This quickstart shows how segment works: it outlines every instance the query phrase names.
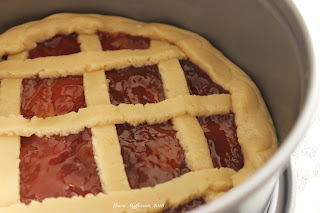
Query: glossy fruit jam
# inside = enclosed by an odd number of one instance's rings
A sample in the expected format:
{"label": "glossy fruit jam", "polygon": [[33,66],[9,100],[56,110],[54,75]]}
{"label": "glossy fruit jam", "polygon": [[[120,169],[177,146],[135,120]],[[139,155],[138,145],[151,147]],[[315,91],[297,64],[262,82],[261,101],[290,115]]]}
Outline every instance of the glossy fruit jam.
{"label": "glossy fruit jam", "polygon": [[146,66],[137,68],[133,67],[108,71],[106,72],[106,76],[109,81],[109,88],[110,100],[112,104],[117,105],[121,103],[132,104],[137,104],[156,103],[164,100],[164,93],[161,78],[156,65],[152,66]]}
{"label": "glossy fruit jam", "polygon": [[9,56],[5,55],[0,58],[0,62],[3,61],[7,60],[7,57]]}
{"label": "glossy fruit jam", "polygon": [[89,193],[97,194],[102,191],[99,177],[97,173],[97,167],[95,163],[92,148],[90,129],[86,129],[78,134],[69,135],[64,137],[60,136],[42,137],[40,138],[34,135],[30,137],[21,137],[20,164],[20,201],[27,204],[34,200],[41,201],[46,198],[53,197],[71,197],[77,195],[83,196]]}
{"label": "glossy fruit jam", "polygon": [[86,107],[85,100],[83,85],[83,76],[66,76],[68,77],[52,78],[48,78],[42,79],[38,78],[30,79],[23,79],[23,89],[21,101],[21,111],[22,115],[26,118],[31,118],[34,116],[45,118],[65,114],[73,111],[77,112],[81,108]]}
{"label": "glossy fruit jam", "polygon": [[103,51],[110,50],[131,49],[148,49],[150,46],[150,39],[148,38],[143,37],[139,36],[134,36],[127,34],[123,33],[109,34],[111,33],[98,32],[98,34],[102,47]]}
{"label": "glossy fruit jam", "polygon": [[201,198],[196,198],[175,208],[168,208],[162,211],[162,213],[184,213],[193,209],[205,203],[205,201]]}
{"label": "glossy fruit jam", "polygon": [[[242,168],[244,163],[242,154],[241,147],[238,142],[236,131],[235,118],[233,113],[228,114],[206,117],[199,117],[198,120],[205,134],[210,150],[212,160],[215,167],[226,167],[235,169],[237,171]],[[213,82],[211,78],[202,70],[199,67],[188,60],[180,60],[181,67],[183,68],[187,82],[190,94],[193,95],[199,95],[204,96],[214,94],[229,94],[229,92],[224,89],[219,85]]]}
{"label": "glossy fruit jam", "polygon": [[234,114],[230,113],[228,114],[206,117],[198,117],[198,120],[202,128],[207,139],[210,150],[212,160],[213,160],[214,167],[226,167],[231,168],[237,171],[241,169],[244,164],[243,157],[241,149],[236,133],[236,128]]}
{"label": "glossy fruit jam", "polygon": [[188,60],[180,60],[180,64],[183,69],[186,78],[189,91],[191,95],[196,95],[205,96],[213,94],[229,94],[229,92],[225,90],[219,85],[213,82],[211,78],[202,70],[196,65],[190,61]]}
{"label": "glossy fruit jam", "polygon": [[48,40],[38,43],[37,42],[37,46],[29,51],[29,58],[32,59],[40,57],[52,56],[67,55],[76,53],[80,52],[80,46],[78,42],[77,41],[77,34],[73,33],[74,34],[66,35],[57,35],[54,37]]}
{"label": "glossy fruit jam", "polygon": [[132,189],[151,186],[168,181],[172,179],[188,172],[189,170],[186,165],[185,160],[184,152],[179,143],[179,141],[176,137],[176,132],[173,128],[172,124],[169,120],[168,122],[153,125],[141,124],[135,127],[127,124],[116,125],[121,147],[121,153],[123,157],[125,168],[130,185]]}
{"label": "glossy fruit jam", "polygon": [[[83,196],[89,193],[97,194],[102,191],[101,185],[93,155],[91,137],[91,133],[89,129],[85,130],[76,134],[65,136],[38,137],[34,135],[30,137],[21,137],[20,164],[20,201],[27,204],[34,200],[41,201],[46,198],[53,197],[71,197],[75,195],[79,195]],[[82,76],[68,76],[58,78],[44,79],[36,78],[23,80],[23,89],[21,99],[21,114],[26,118],[31,118],[35,116],[44,118],[53,116],[62,115],[73,111],[77,111],[86,106],[83,87],[83,80]],[[43,42],[39,43],[37,47],[29,51],[29,58],[64,55],[75,53],[80,51],[76,33],[66,36],[58,35],[53,38]]]}

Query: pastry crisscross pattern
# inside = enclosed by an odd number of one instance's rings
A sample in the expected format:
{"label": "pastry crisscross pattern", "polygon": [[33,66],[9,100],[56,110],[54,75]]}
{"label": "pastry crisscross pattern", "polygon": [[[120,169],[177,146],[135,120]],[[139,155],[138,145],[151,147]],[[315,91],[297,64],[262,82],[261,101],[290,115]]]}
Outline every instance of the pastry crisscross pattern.
{"label": "pastry crisscross pattern", "polygon": [[[70,32],[77,32],[81,52],[70,55],[32,59],[27,59],[27,50],[17,54],[9,54],[8,60],[0,63],[1,86],[0,91],[0,146],[6,147],[6,151],[0,148],[0,156],[4,156],[10,169],[0,160],[0,171],[6,170],[5,175],[0,175],[0,182],[7,184],[0,193],[0,212],[27,212],[42,211],[49,208],[63,212],[85,212],[86,206],[107,209],[111,211],[120,211],[113,208],[114,203],[164,203],[166,207],[174,207],[184,202],[200,197],[210,200],[238,184],[260,166],[276,150],[276,140],[271,120],[259,93],[251,80],[203,39],[193,34],[166,25],[146,24],[116,17],[68,14],[59,14],[38,22],[39,29],[49,22],[54,26],[63,18],[67,21],[79,22],[77,26],[70,26]],[[56,134],[65,135],[79,132],[86,127],[91,128],[93,148],[102,186],[104,193],[82,197],[47,199],[42,203],[34,202],[28,206],[19,203],[19,152],[20,136],[48,136]],[[129,185],[124,167],[115,124],[128,123],[135,125],[145,122],[149,124],[160,123],[171,119],[181,145],[185,152],[186,161],[191,172],[167,182],[155,186],[132,190]],[[67,114],[43,119],[35,117],[30,120],[23,118],[20,114],[22,79],[38,76],[42,78],[58,77],[67,75],[83,75],[83,83],[87,107]],[[166,99],[162,102],[143,105],[122,104],[115,106],[110,103],[108,87],[105,71],[132,66],[144,66],[157,64],[162,80]],[[209,116],[228,113],[231,111],[235,112],[239,143],[243,148],[245,167],[237,173],[230,168],[214,169],[207,142],[196,116]],[[150,48],[143,50],[129,50],[103,51],[98,37],[95,33],[82,32],[74,28],[84,26],[83,19],[92,24],[90,31],[107,31],[114,27],[113,31],[142,35],[152,39]],[[203,96],[191,96],[179,60],[188,58],[203,68],[213,80],[229,90],[231,94],[226,94]],[[258,125],[257,129],[265,134],[250,134],[246,137],[244,133],[253,125]],[[255,147],[245,148],[260,137],[265,141]],[[139,209],[138,211],[159,212],[163,207]],[[118,30],[113,21],[123,24]],[[252,97],[241,100],[244,93]],[[219,76],[222,69],[227,77]],[[135,211],[129,207],[125,211]],[[188,184],[196,181],[199,184]],[[56,34],[62,30],[57,28]],[[173,193],[166,193],[169,189]],[[47,39],[48,35],[42,37]]]}

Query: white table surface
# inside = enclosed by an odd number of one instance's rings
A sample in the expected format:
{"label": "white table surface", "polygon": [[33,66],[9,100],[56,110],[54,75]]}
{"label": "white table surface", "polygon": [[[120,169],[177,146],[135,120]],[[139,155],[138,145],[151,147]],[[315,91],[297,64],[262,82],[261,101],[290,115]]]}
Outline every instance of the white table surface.
{"label": "white table surface", "polygon": [[[319,104],[310,128],[292,156],[292,160],[296,179],[296,192],[295,213],[320,213],[320,104]],[[320,0],[293,0],[300,12],[309,30],[314,49],[316,66],[317,71],[320,72]]]}

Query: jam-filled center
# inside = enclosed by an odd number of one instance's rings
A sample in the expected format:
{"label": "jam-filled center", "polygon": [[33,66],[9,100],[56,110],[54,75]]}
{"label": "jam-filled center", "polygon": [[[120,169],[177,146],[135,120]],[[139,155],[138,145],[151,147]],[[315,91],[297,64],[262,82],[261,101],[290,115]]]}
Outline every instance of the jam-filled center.
{"label": "jam-filled center", "polygon": [[156,103],[164,100],[164,93],[161,78],[156,65],[151,66],[137,67],[130,67],[122,69],[112,70],[106,72],[106,76],[109,81],[109,88],[110,100],[112,104],[117,105],[122,103],[129,104],[137,104]]}
{"label": "jam-filled center", "polygon": [[41,201],[46,198],[53,197],[71,197],[77,195],[84,196],[89,193],[97,194],[102,191],[100,180],[97,172],[97,168],[92,150],[91,133],[89,129],[86,129],[80,133],[64,136],[38,137],[34,135],[30,137],[21,137],[20,164],[20,201],[27,204],[34,200]]}
{"label": "jam-filled center", "polygon": [[73,34],[67,35],[57,35],[54,37],[48,40],[38,43],[37,42],[37,46],[29,51],[29,58],[32,59],[41,57],[54,56],[67,55],[77,53],[81,51],[80,46],[77,40],[78,35],[74,33]]}
{"label": "jam-filled center", "polygon": [[176,137],[176,132],[173,128],[172,123],[169,121],[164,123],[151,125],[143,124],[136,126],[132,126],[128,124],[116,125],[124,163],[126,171],[131,188],[139,188],[151,186],[168,181],[189,171],[186,165],[183,148],[179,145],[179,141]]}
{"label": "jam-filled center", "polygon": [[47,79],[33,78],[35,79],[23,79],[23,89],[21,101],[21,114],[26,118],[31,118],[34,116],[45,118],[65,114],[73,111],[77,112],[81,108],[86,107],[85,100],[83,84],[83,76],[66,76],[68,77],[63,77]]}
{"label": "jam-filled center", "polygon": [[243,167],[244,163],[243,157],[241,149],[236,133],[236,129],[234,113],[227,114],[207,117],[198,117],[198,120],[207,139],[212,159],[214,166],[219,168],[224,167],[231,168],[237,171]]}
{"label": "jam-filled center", "polygon": [[109,50],[132,49],[148,49],[150,46],[150,39],[148,38],[143,37],[139,36],[134,36],[127,34],[123,33],[119,33],[109,34],[111,33],[98,32],[98,34],[101,44],[102,48],[104,51]]}

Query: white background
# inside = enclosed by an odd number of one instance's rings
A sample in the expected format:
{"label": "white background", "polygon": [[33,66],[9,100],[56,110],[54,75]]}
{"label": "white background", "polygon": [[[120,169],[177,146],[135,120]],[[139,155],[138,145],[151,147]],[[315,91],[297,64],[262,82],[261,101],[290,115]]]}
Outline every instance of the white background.
{"label": "white background", "polygon": [[[292,156],[294,171],[296,174],[296,200],[295,213],[320,213],[320,105],[319,105],[311,126],[304,139],[300,144]],[[320,0],[293,0],[301,14],[308,28],[313,45],[315,55],[316,71],[320,73]]]}

